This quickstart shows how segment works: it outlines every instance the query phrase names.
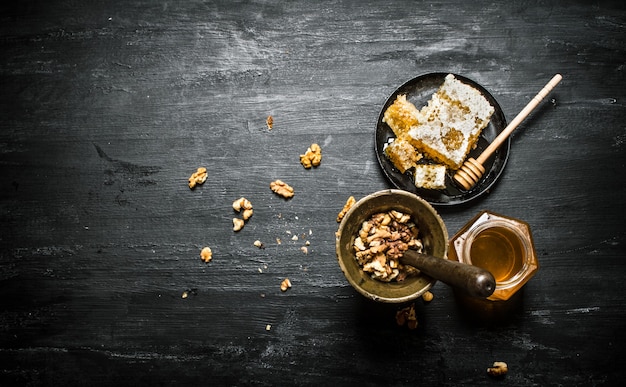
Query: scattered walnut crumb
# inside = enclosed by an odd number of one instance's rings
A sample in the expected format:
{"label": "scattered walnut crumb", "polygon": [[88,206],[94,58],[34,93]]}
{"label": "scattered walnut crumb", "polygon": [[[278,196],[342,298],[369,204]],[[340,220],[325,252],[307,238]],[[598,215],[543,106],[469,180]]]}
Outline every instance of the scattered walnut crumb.
{"label": "scattered walnut crumb", "polygon": [[276,239],[276,243],[279,245],[283,244],[282,243],[282,240],[281,239],[277,237]]}
{"label": "scattered walnut crumb", "polygon": [[254,246],[259,248],[261,249],[265,248],[265,247],[264,243],[259,240],[255,240],[253,244],[254,244]]}
{"label": "scattered walnut crumb", "polygon": [[271,325],[269,324],[267,324],[265,328],[267,330],[265,331],[270,331],[271,329]]}
{"label": "scattered walnut crumb", "polygon": [[233,218],[233,229],[235,232],[239,231],[243,228],[245,223],[244,220],[237,218]]}
{"label": "scattered walnut crumb", "polygon": [[422,299],[426,302],[429,302],[433,300],[434,296],[432,292],[428,291],[427,291],[422,295]]}
{"label": "scattered walnut crumb", "polygon": [[274,120],[272,115],[268,115],[268,117],[266,119],[266,123],[268,130],[272,130],[273,128]]}
{"label": "scattered walnut crumb", "polygon": [[340,223],[343,218],[352,206],[356,203],[356,199],[352,196],[350,196],[347,200],[343,208],[338,215],[336,220],[338,224],[339,223]]}
{"label": "scattered walnut crumb", "polygon": [[207,172],[206,168],[202,167],[199,167],[196,172],[193,173],[189,179],[189,188],[192,189],[198,184],[202,184],[206,181],[207,177]]}
{"label": "scattered walnut crumb", "polygon": [[299,249],[306,255],[308,254],[308,248],[305,246],[303,246]]}
{"label": "scattered walnut crumb", "polygon": [[497,361],[493,363],[492,367],[487,368],[487,373],[491,376],[497,377],[500,376],[504,376],[508,371],[508,367],[507,363],[498,361]]}
{"label": "scattered walnut crumb", "polygon": [[306,170],[312,167],[316,167],[320,165],[322,157],[321,148],[318,144],[314,143],[306,150],[305,154],[300,155],[300,162]]}
{"label": "scattered walnut crumb", "polygon": [[399,326],[403,326],[406,324],[407,327],[412,330],[417,328],[418,323],[415,312],[414,303],[410,305],[397,311],[396,316],[396,321]]}
{"label": "scattered walnut crumb", "polygon": [[276,180],[270,183],[270,189],[277,194],[285,198],[290,198],[294,196],[294,189],[290,186],[284,182],[280,180]]}
{"label": "scattered walnut crumb", "polygon": [[188,291],[184,291],[181,296],[181,298],[185,299],[188,298],[189,294],[189,292]]}
{"label": "scattered walnut crumb", "polygon": [[285,292],[286,291],[293,286],[288,278],[285,278],[281,283],[280,287],[281,291]]}
{"label": "scattered walnut crumb", "polygon": [[200,255],[202,260],[207,263],[211,261],[212,259],[212,253],[213,255],[211,248],[207,246],[208,247],[205,247],[201,250]]}
{"label": "scattered walnut crumb", "polygon": [[293,235],[291,239],[291,240],[296,241],[300,238],[296,235]]}

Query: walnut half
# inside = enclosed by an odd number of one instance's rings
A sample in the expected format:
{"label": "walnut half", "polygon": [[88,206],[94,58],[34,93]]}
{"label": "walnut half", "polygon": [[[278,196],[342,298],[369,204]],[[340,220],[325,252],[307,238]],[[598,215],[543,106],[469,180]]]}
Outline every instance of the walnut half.
{"label": "walnut half", "polygon": [[294,189],[286,183],[281,180],[276,180],[270,183],[270,189],[277,194],[285,198],[290,198],[294,196]]}

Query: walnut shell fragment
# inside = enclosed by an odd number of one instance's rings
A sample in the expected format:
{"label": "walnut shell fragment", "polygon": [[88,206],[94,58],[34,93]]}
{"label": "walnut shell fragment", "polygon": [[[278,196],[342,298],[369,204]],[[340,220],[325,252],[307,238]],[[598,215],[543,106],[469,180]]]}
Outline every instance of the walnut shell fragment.
{"label": "walnut shell fragment", "polygon": [[286,183],[278,179],[270,183],[270,189],[277,194],[285,198],[290,198],[294,196],[294,189]]}

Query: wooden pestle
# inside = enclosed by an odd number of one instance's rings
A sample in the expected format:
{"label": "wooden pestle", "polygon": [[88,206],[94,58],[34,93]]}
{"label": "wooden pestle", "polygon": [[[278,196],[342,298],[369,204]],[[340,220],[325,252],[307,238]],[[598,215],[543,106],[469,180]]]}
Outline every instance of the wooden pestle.
{"label": "wooden pestle", "polygon": [[454,174],[454,181],[466,190],[470,189],[478,182],[485,172],[483,165],[489,158],[509,136],[513,131],[537,106],[557,84],[561,81],[562,77],[560,74],[556,74],[544,87],[507,126],[481,154],[477,159],[472,158],[468,158],[458,171]]}
{"label": "wooden pestle", "polygon": [[494,291],[496,287],[496,282],[492,274],[488,271],[479,267],[459,262],[420,253],[410,249],[405,251],[400,259],[401,264],[413,266],[425,274],[437,280],[441,281],[474,297],[483,298],[489,297]]}

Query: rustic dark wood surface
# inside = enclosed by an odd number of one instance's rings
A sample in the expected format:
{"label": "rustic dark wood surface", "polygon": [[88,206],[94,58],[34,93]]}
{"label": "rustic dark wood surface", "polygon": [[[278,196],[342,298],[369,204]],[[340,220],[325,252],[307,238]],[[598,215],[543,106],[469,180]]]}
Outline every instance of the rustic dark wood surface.
{"label": "rustic dark wood surface", "polygon": [[[0,6],[0,300],[0,385],[464,385],[616,385],[626,377],[625,227],[626,109],[626,8],[622,2],[364,1],[47,1],[14,1]],[[389,187],[374,154],[374,130],[380,107],[395,88],[417,75],[440,71],[459,73],[481,84],[495,96],[510,121],[554,73],[562,73],[565,79],[513,136],[510,158],[502,178],[487,196],[462,207],[439,209],[451,236],[483,208],[525,220],[531,225],[541,268],[524,289],[522,303],[503,318],[489,319],[470,315],[443,283],[435,284],[433,303],[416,302],[420,327],[412,332],[394,323],[396,307],[371,303],[352,290],[337,265],[334,247],[337,214],[350,194],[358,198]],[[243,195],[253,203],[255,214],[240,233],[232,232],[232,202]],[[324,155],[320,168],[305,171],[298,158],[313,141],[320,144]],[[268,189],[273,179],[286,180],[297,192],[291,200],[281,200]],[[484,370],[494,361],[507,361],[510,371],[502,381],[489,378]],[[209,168],[208,180],[192,192],[186,179],[199,165]],[[213,262],[201,262],[199,250],[208,245],[214,250]],[[278,285],[287,276],[294,286],[283,294]],[[266,116],[274,116],[274,129],[266,129]],[[265,242],[265,250],[252,245],[256,239]],[[308,255],[300,249],[308,241]]]}

